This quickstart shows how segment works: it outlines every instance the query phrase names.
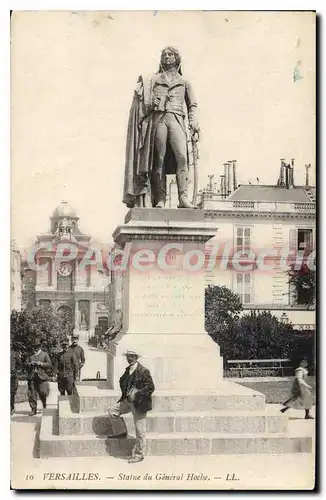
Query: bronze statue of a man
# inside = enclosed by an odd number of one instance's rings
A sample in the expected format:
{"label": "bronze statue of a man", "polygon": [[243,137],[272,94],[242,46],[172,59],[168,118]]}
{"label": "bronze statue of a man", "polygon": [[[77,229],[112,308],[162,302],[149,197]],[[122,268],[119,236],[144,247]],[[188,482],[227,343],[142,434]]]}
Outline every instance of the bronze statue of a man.
{"label": "bronze statue of a man", "polygon": [[190,132],[193,143],[199,139],[199,129],[196,117],[197,104],[190,83],[182,77],[180,54],[174,47],[167,47],[162,51],[159,71],[148,77],[140,76],[137,83],[131,108],[129,118],[126,149],[126,157],[123,202],[129,207],[143,207],[147,205],[149,199],[153,207],[164,208],[166,201],[166,174],[176,174],[179,202],[179,208],[196,208],[188,199],[188,177],[190,152],[188,148],[188,137]]}

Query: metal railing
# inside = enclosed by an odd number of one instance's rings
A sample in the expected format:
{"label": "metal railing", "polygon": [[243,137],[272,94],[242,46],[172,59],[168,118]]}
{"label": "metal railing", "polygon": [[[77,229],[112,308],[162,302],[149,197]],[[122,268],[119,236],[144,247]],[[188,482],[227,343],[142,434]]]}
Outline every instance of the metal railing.
{"label": "metal railing", "polygon": [[229,376],[239,377],[241,378],[245,376],[287,376],[293,374],[293,369],[290,359],[267,359],[262,360],[255,359],[251,360],[227,360],[226,376],[229,371]]}

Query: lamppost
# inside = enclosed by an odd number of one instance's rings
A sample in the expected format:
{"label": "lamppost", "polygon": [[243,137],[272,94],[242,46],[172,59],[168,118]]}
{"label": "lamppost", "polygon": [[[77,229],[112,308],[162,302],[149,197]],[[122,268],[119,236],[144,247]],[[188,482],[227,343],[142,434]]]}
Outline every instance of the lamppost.
{"label": "lamppost", "polygon": [[284,311],[281,316],[281,322],[286,325],[287,324],[289,323],[289,319],[288,316]]}

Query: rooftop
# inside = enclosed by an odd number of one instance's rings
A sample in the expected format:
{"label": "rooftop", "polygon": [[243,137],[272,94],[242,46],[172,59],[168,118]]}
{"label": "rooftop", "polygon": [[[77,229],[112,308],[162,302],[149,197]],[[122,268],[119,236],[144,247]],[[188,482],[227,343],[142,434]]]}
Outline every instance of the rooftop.
{"label": "rooftop", "polygon": [[229,201],[247,201],[270,202],[308,203],[312,201],[307,192],[307,188],[303,186],[294,186],[289,189],[285,186],[261,185],[240,185],[233,194],[232,194],[226,199]]}

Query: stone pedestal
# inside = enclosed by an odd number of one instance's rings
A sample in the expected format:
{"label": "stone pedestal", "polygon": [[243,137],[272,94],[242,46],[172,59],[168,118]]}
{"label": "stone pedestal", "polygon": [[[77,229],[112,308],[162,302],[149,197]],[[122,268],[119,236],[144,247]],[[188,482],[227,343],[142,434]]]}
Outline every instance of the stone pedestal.
{"label": "stone pedestal", "polygon": [[151,209],[132,209],[127,215],[125,224],[118,227],[114,234],[114,239],[124,251],[123,286],[123,334],[111,344],[108,356],[108,384],[111,389],[119,389],[118,380],[125,369],[126,363],[123,353],[130,348],[141,354],[140,362],[150,369],[157,390],[201,390],[217,388],[222,378],[222,362],[218,345],[211,340],[204,328],[205,256],[205,243],[217,234],[217,228],[215,224],[205,221],[205,212],[198,210]]}

